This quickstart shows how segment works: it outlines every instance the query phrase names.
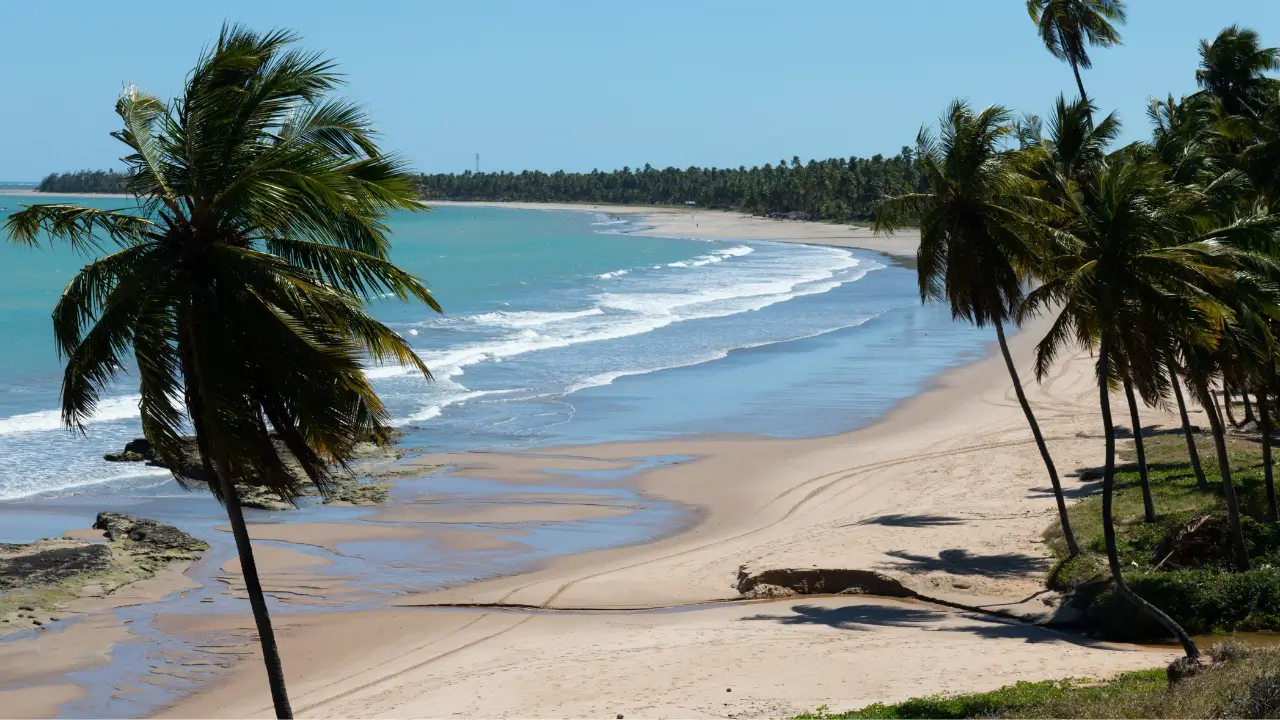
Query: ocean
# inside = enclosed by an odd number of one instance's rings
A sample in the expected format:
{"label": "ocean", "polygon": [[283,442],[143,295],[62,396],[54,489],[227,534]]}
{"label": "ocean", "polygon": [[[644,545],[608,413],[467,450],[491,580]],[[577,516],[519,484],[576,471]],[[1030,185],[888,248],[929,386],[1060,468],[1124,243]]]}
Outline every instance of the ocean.
{"label": "ocean", "polygon": [[[373,313],[412,343],[433,371],[433,382],[397,367],[370,367],[369,373],[408,445],[428,451],[492,450],[728,432],[794,437],[833,434],[866,425],[943,370],[983,353],[990,336],[951,319],[945,307],[920,304],[913,271],[873,252],[760,241],[709,240],[644,236],[639,221],[592,212],[550,212],[492,208],[444,207],[428,213],[398,213],[390,219],[395,262],[427,281],[446,313],[391,301],[374,302]],[[0,357],[0,500],[174,490],[164,470],[101,460],[140,433],[132,375],[123,374],[81,436],[61,427],[58,410],[61,364],[54,350],[49,314],[63,286],[90,259],[66,249],[37,250],[0,245],[0,333],[7,345]],[[127,202],[113,198],[77,198],[73,201],[107,209]],[[10,213],[30,197],[0,197]]]}

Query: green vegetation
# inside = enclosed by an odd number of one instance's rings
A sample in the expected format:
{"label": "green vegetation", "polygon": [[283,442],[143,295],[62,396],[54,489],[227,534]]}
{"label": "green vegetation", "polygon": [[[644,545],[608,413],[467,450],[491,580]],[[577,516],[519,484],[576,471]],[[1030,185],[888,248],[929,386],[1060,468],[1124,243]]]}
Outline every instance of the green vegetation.
{"label": "green vegetation", "polygon": [[554,172],[432,174],[419,177],[425,199],[679,205],[692,201],[701,207],[738,210],[754,214],[843,222],[871,219],[883,196],[921,190],[922,173],[913,148],[904,147],[897,157],[884,157],[814,160],[804,163],[797,157],[761,167],[729,169],[705,168],[626,168],[609,172],[572,173]]}
{"label": "green vegetation", "polygon": [[[1117,553],[1127,581],[1136,594],[1156,605],[1192,634],[1255,630],[1280,630],[1280,526],[1268,522],[1259,441],[1234,435],[1229,444],[1233,475],[1240,486],[1243,530],[1247,547],[1258,568],[1234,574],[1226,504],[1220,488],[1201,489],[1187,460],[1181,436],[1166,434],[1147,438],[1151,493],[1161,513],[1153,524],[1144,521],[1144,504],[1138,475],[1133,465],[1118,468],[1113,509],[1117,531]],[[1072,594],[1085,607],[1088,624],[1112,640],[1147,641],[1169,637],[1169,632],[1109,590],[1099,498],[1093,497],[1074,504],[1068,513],[1081,541],[1082,555],[1071,557],[1056,523],[1044,536],[1059,559],[1049,576],[1049,587]],[[1209,473],[1217,473],[1216,458],[1205,463]],[[1212,441],[1201,433],[1197,441],[1208,448]]]}
{"label": "green vegetation", "polygon": [[226,508],[238,550],[278,717],[292,717],[280,658],[241,508],[237,485],[265,490],[290,503],[310,484],[328,496],[337,486],[335,469],[347,466],[363,443],[389,444],[393,433],[386,411],[364,373],[365,361],[399,363],[429,373],[408,342],[366,313],[364,303],[379,296],[418,301],[440,310],[425,285],[390,262],[385,218],[391,210],[418,210],[417,185],[400,160],[379,150],[370,120],[358,106],[329,96],[340,83],[333,62],[294,47],[297,37],[286,30],[257,33],[229,24],[188,75],[180,98],[167,103],[129,86],[115,106],[123,127],[112,135],[129,148],[127,190],[141,201],[138,215],[63,204],[34,204],[7,218],[2,229],[19,245],[36,246],[50,237],[94,254],[108,245],[113,250],[82,269],[66,288],[52,315],[57,348],[67,360],[62,389],[62,420],[73,430],[94,412],[101,392],[130,361],[136,365],[142,427],[155,456],[185,484],[186,428],[193,428],[201,472]]}
{"label": "green vegetation", "polygon": [[36,188],[37,192],[56,194],[61,193],[126,193],[127,175],[111,170],[82,170],[65,174],[53,173],[43,178]]}
{"label": "green vegetation", "polygon": [[1227,642],[1209,650],[1215,661],[1209,668],[1172,686],[1166,680],[1164,668],[1125,673],[1104,682],[1082,679],[1018,683],[989,692],[955,695],[936,695],[890,704],[879,703],[843,713],[830,713],[823,710],[799,716],[796,720],[838,720],[860,718],[1158,718],[1221,717],[1268,718],[1280,715],[1280,650],[1249,649],[1236,642]]}

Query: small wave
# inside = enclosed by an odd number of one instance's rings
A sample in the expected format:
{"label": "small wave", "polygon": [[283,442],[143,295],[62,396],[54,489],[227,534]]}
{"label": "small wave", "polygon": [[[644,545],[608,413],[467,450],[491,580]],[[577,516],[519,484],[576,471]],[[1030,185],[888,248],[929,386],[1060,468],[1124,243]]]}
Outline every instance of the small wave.
{"label": "small wave", "polygon": [[627,269],[622,269],[616,271],[604,273],[598,276],[599,279],[610,279],[625,276],[631,271]]}
{"label": "small wave", "polygon": [[[0,418],[0,435],[57,430],[64,428],[60,410],[46,410]],[[85,423],[98,423],[141,417],[138,405],[141,399],[139,395],[107,398],[101,401],[93,414]]]}
{"label": "small wave", "polygon": [[168,469],[143,464],[125,463],[126,469],[116,473],[98,477],[76,477],[69,479],[60,474],[61,481],[53,484],[37,485],[38,480],[19,480],[12,484],[6,483],[0,490],[0,501],[21,499],[41,495],[62,495],[71,494],[80,489],[113,483],[134,478],[150,478],[155,481],[172,475]]}
{"label": "small wave", "polygon": [[520,311],[501,311],[483,314],[472,317],[472,321],[485,325],[501,326],[515,328],[529,328],[570,321],[604,313],[600,308],[592,308],[579,311],[557,312]]}
{"label": "small wave", "polygon": [[726,259],[745,256],[755,251],[752,247],[741,245],[715,251],[687,260],[668,263],[667,267],[681,268],[700,267],[725,261]]}
{"label": "small wave", "polygon": [[887,310],[860,319],[852,323],[804,335],[782,338],[737,346],[714,351],[705,355],[684,362],[642,369],[610,371],[586,377],[570,385],[563,394],[568,395],[590,388],[606,386],[621,378],[644,375],[663,371],[699,365],[723,359],[733,352],[800,340],[808,339],[859,326],[884,314]]}
{"label": "small wave", "polygon": [[443,412],[444,408],[471,400],[480,397],[496,395],[502,395],[525,391],[528,388],[515,388],[511,389],[470,391],[452,397],[435,404],[429,405],[406,417],[392,420],[391,425],[400,426],[426,421],[440,416]]}

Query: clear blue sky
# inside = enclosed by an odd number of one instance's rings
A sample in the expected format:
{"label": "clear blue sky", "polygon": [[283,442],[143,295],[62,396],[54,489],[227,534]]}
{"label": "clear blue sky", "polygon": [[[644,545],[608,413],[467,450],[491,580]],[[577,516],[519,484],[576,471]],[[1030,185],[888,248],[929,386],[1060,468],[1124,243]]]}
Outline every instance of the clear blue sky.
{"label": "clear blue sky", "polygon": [[[122,147],[107,134],[118,126],[111,108],[123,82],[131,81],[165,98],[179,91],[184,75],[225,18],[263,29],[283,25],[301,31],[307,45],[337,58],[348,77],[347,96],[369,106],[389,147],[401,152],[419,169],[431,172],[467,170],[479,151],[484,170],[617,168],[623,166],[752,165],[786,159],[896,153],[955,96],[1043,113],[1059,91],[1075,92],[1069,69],[1042,49],[1021,0],[512,0],[394,1],[264,0],[166,4],[133,11],[105,1],[0,0],[0,93],[0,180],[33,180],[48,172],[117,165]],[[1105,110],[1119,110],[1129,140],[1146,136],[1146,98],[1193,91],[1197,41],[1236,21],[1255,27],[1269,44],[1280,45],[1280,0],[1131,0],[1124,47],[1097,53],[1085,86]]]}

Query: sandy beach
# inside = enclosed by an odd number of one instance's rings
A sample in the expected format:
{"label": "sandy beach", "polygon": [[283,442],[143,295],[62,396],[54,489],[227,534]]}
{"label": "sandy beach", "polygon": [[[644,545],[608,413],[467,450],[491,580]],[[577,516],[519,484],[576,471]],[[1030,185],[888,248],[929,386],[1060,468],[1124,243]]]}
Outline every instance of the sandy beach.
{"label": "sandy beach", "polygon": [[[459,453],[421,457],[402,470],[439,466],[508,488],[486,506],[442,496],[386,506],[358,525],[305,522],[252,526],[265,588],[282,600],[330,610],[275,617],[295,712],[307,717],[784,717],[826,705],[835,710],[931,693],[986,690],[1017,681],[1109,674],[1166,663],[1175,652],[1095,642],[1016,619],[1043,621],[1056,611],[1058,598],[1042,586],[1051,561],[1040,534],[1054,519],[1053,495],[999,355],[956,368],[864,430],[826,437],[792,440],[729,435],[542,449],[517,453]],[[509,551],[523,523],[565,519],[625,517],[635,509],[565,473],[634,467],[651,458],[683,458],[620,480],[643,497],[688,508],[686,525],[650,542],[553,558],[530,571],[406,595],[370,608],[369,593],[354,590],[307,548],[325,548],[344,559],[343,543],[401,544],[413,541],[499,553]],[[159,711],[163,717],[263,717],[272,713],[249,614],[209,606],[209,613],[158,613],[151,626],[181,637],[203,638],[200,691]],[[1045,383],[1026,385],[1070,494],[1085,494],[1076,471],[1098,465],[1103,455],[1091,357],[1067,356]],[[879,238],[863,230],[824,224],[786,222],[704,211],[688,213],[602,206],[529,206],[647,216],[655,234],[781,240],[914,254],[914,237]],[[60,670],[92,666],[121,634],[92,615],[78,634],[92,639],[93,658],[86,659],[64,632],[57,643],[10,645],[14,652],[41,649],[40,684],[6,694],[19,715],[46,714],[83,691],[54,677]],[[741,579],[779,571],[854,570],[900,598],[851,594],[743,598]],[[1030,378],[1032,350],[1048,323],[1042,318],[1010,339],[1023,379]],[[201,591],[240,594],[239,563],[232,558],[216,568],[221,587]],[[552,497],[535,488],[554,482],[572,490]],[[1152,410],[1151,424],[1172,424]]]}
{"label": "sandy beach", "polygon": [[[726,437],[558,448],[535,453],[435,455],[417,462],[464,467],[468,475],[519,485],[545,481],[544,472],[652,456],[689,456],[694,460],[642,474],[632,482],[643,493],[698,508],[700,520],[688,530],[651,543],[554,559],[534,572],[403,597],[385,612],[312,616],[284,630],[283,648],[296,710],[307,716],[587,717],[617,713],[630,717],[780,717],[824,706],[843,708],[937,692],[986,690],[1020,680],[1108,674],[1166,663],[1175,653],[1085,640],[1006,617],[1046,618],[1058,602],[1042,585],[1050,561],[1039,535],[1054,517],[1052,494],[999,356],[953,370],[870,428],[833,437],[797,440]],[[1091,357],[1079,354],[1066,358],[1043,385],[1027,387],[1073,498],[1085,492],[1075,472],[1099,464],[1102,448]],[[846,595],[741,601],[737,586],[741,573],[812,568],[869,570],[902,585],[916,600]],[[265,682],[256,662],[245,662],[194,697],[165,710],[164,717],[260,716],[270,711]],[[869,246],[842,228],[697,213],[732,236]],[[1042,318],[1011,340],[1023,377],[1030,377],[1031,351],[1047,324]],[[655,233],[692,234],[681,217],[657,218]],[[343,646],[341,659],[325,651]]]}

